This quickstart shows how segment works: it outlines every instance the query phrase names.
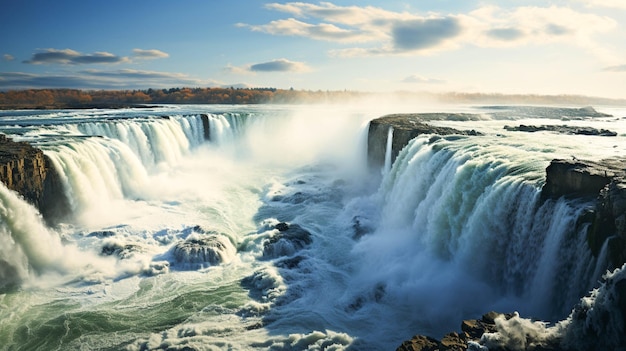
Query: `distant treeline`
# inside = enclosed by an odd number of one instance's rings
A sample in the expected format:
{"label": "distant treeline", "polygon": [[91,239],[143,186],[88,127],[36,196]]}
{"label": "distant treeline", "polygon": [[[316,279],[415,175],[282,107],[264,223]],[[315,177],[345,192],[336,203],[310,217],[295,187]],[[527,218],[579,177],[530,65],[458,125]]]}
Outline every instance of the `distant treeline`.
{"label": "distant treeline", "polygon": [[421,101],[435,103],[490,104],[515,104],[542,105],[557,104],[575,106],[602,105],[615,105],[626,106],[626,99],[612,99],[574,95],[546,95],[518,94],[512,95],[493,93],[460,93],[456,92],[444,93],[413,92],[373,93],[350,91],[321,91],[267,88],[182,88],[135,90],[89,90],[67,89],[34,89],[0,92],[0,109],[47,109],[70,108],[110,108],[160,104],[256,104],[273,103],[280,104],[303,103],[338,103],[363,98],[381,102],[386,101]]}
{"label": "distant treeline", "polygon": [[28,108],[39,109],[62,108],[113,107],[154,104],[252,104],[275,103],[322,102],[337,102],[361,96],[363,93],[348,91],[307,91],[288,89],[290,90],[271,88],[172,88],[170,89],[123,90],[88,90],[66,89],[35,89],[0,92],[0,107],[4,109],[13,109]]}

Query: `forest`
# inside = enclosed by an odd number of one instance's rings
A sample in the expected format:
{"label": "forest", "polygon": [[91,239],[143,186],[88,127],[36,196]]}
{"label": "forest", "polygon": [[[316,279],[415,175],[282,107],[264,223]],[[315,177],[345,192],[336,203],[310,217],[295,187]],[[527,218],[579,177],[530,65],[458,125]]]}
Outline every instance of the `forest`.
{"label": "forest", "polygon": [[462,93],[454,92],[442,93],[420,92],[400,92],[384,93],[349,91],[321,91],[268,88],[186,88],[134,90],[89,90],[67,89],[35,89],[0,91],[0,110],[15,109],[53,109],[76,108],[115,108],[148,106],[158,104],[264,104],[268,103],[283,104],[308,103],[341,103],[358,99],[368,99],[379,102],[382,97],[386,101],[407,102],[482,104],[531,104],[540,105],[559,104],[575,106],[602,105],[626,105],[626,99],[611,99],[573,95],[550,95],[478,93]]}
{"label": "forest", "polygon": [[106,108],[125,107],[152,104],[245,104],[318,102],[336,102],[361,96],[363,93],[348,91],[305,91],[301,90],[268,88],[172,88],[168,89],[126,90],[88,90],[66,89],[34,89],[0,92],[0,109],[46,109],[69,108]]}

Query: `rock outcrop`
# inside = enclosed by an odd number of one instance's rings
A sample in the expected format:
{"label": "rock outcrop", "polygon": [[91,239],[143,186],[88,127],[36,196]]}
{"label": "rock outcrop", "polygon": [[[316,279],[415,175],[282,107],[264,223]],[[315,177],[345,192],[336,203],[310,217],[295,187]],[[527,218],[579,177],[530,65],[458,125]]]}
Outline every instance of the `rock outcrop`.
{"label": "rock outcrop", "polygon": [[203,125],[203,129],[204,137],[205,140],[210,141],[210,127],[209,116],[206,114],[202,114],[201,117]]}
{"label": "rock outcrop", "polygon": [[42,151],[25,142],[16,142],[0,133],[0,180],[9,189],[17,192],[27,201],[37,207],[47,221],[52,222],[69,212],[69,206],[63,192],[59,176],[49,160]]}
{"label": "rock outcrop", "polygon": [[578,135],[603,136],[617,136],[616,132],[604,129],[598,129],[590,127],[581,127],[562,125],[543,125],[539,126],[529,125],[520,125],[518,126],[505,126],[504,129],[509,131],[532,132],[539,132],[544,131],[553,132],[561,134]]}
{"label": "rock outcrop", "polygon": [[370,121],[368,133],[368,164],[373,168],[378,168],[384,165],[389,129],[393,127],[393,136],[391,146],[391,161],[393,162],[401,150],[414,138],[423,134],[452,135],[480,135],[475,130],[463,131],[447,127],[438,127],[425,123],[426,121],[447,120],[463,121],[480,119],[480,115],[467,114],[425,113],[421,114],[397,114],[385,116]]}
{"label": "rock outcrop", "polygon": [[611,269],[619,267],[626,262],[626,160],[614,159],[608,159],[598,162],[574,159],[570,160],[556,159],[546,168],[546,182],[541,193],[542,199],[555,198],[562,196],[577,198],[586,198],[594,202],[594,206],[579,218],[579,226],[588,224],[587,240],[592,253],[597,257],[606,241]]}
{"label": "rock outcrop", "polygon": [[478,343],[484,333],[493,333],[497,331],[495,318],[502,316],[508,320],[514,316],[513,314],[502,314],[493,311],[483,315],[481,319],[464,320],[461,324],[461,331],[448,333],[440,340],[428,336],[420,335],[416,335],[411,339],[403,342],[397,349],[397,351],[463,351],[467,350],[471,343]]}

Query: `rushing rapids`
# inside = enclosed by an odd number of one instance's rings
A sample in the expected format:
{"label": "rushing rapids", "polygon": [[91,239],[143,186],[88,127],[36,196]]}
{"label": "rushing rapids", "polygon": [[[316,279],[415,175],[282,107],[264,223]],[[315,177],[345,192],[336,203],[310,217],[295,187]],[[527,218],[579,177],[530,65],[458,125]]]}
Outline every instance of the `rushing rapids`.
{"label": "rushing rapids", "polygon": [[[520,315],[558,323],[545,332],[566,339],[571,349],[584,349],[592,336],[580,337],[581,320],[600,318],[588,312],[593,304],[606,305],[623,280],[619,269],[599,285],[608,266],[606,249],[594,255],[587,242],[587,224],[578,220],[593,204],[588,198],[541,198],[546,168],[552,158],[601,158],[618,156],[626,152],[624,121],[608,115],[586,117],[592,111],[540,108],[533,110],[500,107],[457,110],[476,113],[480,118],[446,120],[439,115],[428,122],[441,128],[479,131],[470,135],[420,135],[409,141],[398,155],[392,155],[393,127],[384,129],[381,168],[370,171],[367,164],[367,133],[369,120],[397,110],[332,107],[169,106],[142,110],[29,111],[0,114],[0,131],[19,141],[26,141],[44,151],[59,175],[69,213],[46,224],[36,208],[12,191],[0,186],[0,343],[10,350],[89,348],[107,350],[321,349],[390,350],[417,333],[438,336],[455,329],[461,319],[479,316],[489,310],[519,311]],[[573,111],[579,120],[567,122],[618,131],[615,137],[551,134],[524,134],[503,129],[508,118],[528,124],[563,124],[562,116]],[[602,334],[609,346],[619,345],[620,315],[611,316],[614,328]],[[484,345],[498,345],[514,327],[502,321],[500,336],[487,337]]]}

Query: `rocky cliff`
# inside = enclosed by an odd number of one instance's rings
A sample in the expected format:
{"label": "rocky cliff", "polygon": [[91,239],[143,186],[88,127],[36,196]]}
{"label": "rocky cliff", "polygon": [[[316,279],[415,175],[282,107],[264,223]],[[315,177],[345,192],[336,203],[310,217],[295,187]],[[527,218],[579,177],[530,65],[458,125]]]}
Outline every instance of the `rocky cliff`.
{"label": "rocky cliff", "polygon": [[373,168],[379,168],[384,165],[389,129],[393,127],[393,132],[391,156],[391,161],[393,162],[401,150],[408,144],[411,139],[423,134],[452,135],[476,135],[481,134],[473,130],[467,131],[457,130],[453,128],[433,126],[425,122],[436,120],[474,120],[479,118],[479,115],[455,113],[420,113],[418,114],[397,114],[384,116],[370,121],[368,133],[368,164]]}
{"label": "rocky cliff", "polygon": [[47,221],[51,222],[67,213],[69,206],[63,193],[61,183],[58,174],[42,151],[25,142],[16,142],[0,133],[0,180],[7,188],[20,194],[25,200],[39,208],[42,214]]}
{"label": "rocky cliff", "polygon": [[574,159],[570,160],[555,159],[546,169],[546,182],[542,190],[542,198],[546,199],[562,196],[593,199],[595,205],[585,213],[579,220],[579,225],[588,225],[587,237],[589,246],[594,255],[598,255],[606,241],[611,268],[619,267],[626,262],[626,160],[616,159],[608,159],[598,162]]}

